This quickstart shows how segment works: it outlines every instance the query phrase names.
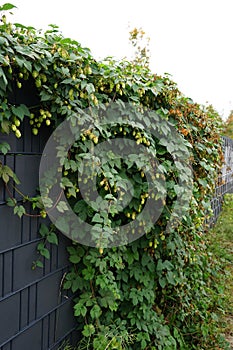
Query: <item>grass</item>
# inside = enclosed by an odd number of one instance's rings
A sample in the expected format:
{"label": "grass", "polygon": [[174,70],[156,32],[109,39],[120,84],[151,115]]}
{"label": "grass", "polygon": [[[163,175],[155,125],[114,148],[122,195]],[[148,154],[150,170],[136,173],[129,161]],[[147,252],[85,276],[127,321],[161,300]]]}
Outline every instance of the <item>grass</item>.
{"label": "grass", "polygon": [[209,235],[210,250],[220,263],[220,267],[222,279],[222,283],[224,286],[224,292],[223,290],[225,300],[224,305],[225,313],[223,319],[223,326],[222,330],[232,349],[233,349],[233,194],[228,194],[224,196],[223,209],[214,227],[210,230]]}

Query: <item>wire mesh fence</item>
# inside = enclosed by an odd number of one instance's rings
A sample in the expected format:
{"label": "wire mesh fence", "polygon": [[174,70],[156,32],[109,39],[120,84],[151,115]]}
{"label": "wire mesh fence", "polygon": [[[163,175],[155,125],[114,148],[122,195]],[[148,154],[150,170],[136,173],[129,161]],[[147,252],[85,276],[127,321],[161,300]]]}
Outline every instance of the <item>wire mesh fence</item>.
{"label": "wire mesh fence", "polygon": [[224,155],[224,162],[220,176],[219,176],[217,184],[215,189],[215,193],[211,201],[211,206],[213,211],[213,215],[209,222],[210,226],[212,226],[216,221],[222,209],[223,198],[225,194],[229,193],[233,193],[233,139],[223,136],[222,139],[222,147]]}

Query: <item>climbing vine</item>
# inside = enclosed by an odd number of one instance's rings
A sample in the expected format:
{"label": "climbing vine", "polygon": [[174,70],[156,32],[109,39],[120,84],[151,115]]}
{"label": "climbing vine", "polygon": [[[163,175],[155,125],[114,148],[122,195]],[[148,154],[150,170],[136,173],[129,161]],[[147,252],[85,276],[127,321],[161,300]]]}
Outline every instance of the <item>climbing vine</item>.
{"label": "climbing vine", "polygon": [[[177,225],[166,234],[166,227],[177,197],[177,176],[174,162],[167,148],[148,132],[152,122],[148,120],[148,130],[128,123],[100,128],[91,125],[83,131],[79,139],[71,147],[62,169],[62,188],[70,205],[76,214],[101,230],[129,223],[142,211],[149,196],[143,169],[135,158],[126,164],[113,157],[97,179],[98,191],[103,198],[113,202],[117,195],[117,188],[123,186],[124,177],[131,178],[135,189],[133,201],[119,214],[113,205],[109,217],[98,215],[95,209],[88,206],[82,198],[76,174],[79,167],[80,155],[105,140],[117,138],[127,138],[147,148],[156,156],[164,170],[167,194],[163,212],[156,223],[147,234],[127,245],[110,248],[98,247],[92,248],[73,241],[68,249],[71,268],[64,281],[63,288],[79,294],[73,307],[81,337],[79,349],[214,349],[224,345],[218,330],[218,313],[221,308],[221,301],[218,295],[217,275],[213,258],[208,254],[205,240],[206,220],[210,215],[210,200],[222,162],[220,135],[221,120],[212,106],[201,106],[183,95],[168,75],[160,76],[153,74],[150,70],[146,53],[144,58],[130,61],[110,58],[100,61],[94,59],[89,49],[83,48],[77,41],[63,37],[55,25],[44,32],[19,24],[13,24],[7,21],[5,12],[14,8],[12,4],[5,4],[0,9],[2,14],[0,29],[0,132],[7,134],[13,133],[16,138],[24,137],[22,125],[29,122],[33,136],[39,135],[44,126],[54,131],[65,119],[85,118],[79,110],[104,110],[112,101],[123,106],[130,103],[137,108],[155,111],[165,125],[169,122],[192,151],[190,157],[193,173],[193,191],[189,206]],[[7,190],[7,203],[19,217],[30,215],[46,218],[48,214],[39,194],[32,198],[20,192],[22,199],[20,205],[13,195],[20,180],[7,165],[0,163],[0,177]],[[47,226],[44,222],[39,230],[42,240],[38,247],[39,254],[49,259],[48,243],[59,244],[54,226]],[[16,103],[14,97],[24,90],[32,92],[34,97],[28,102]],[[142,35],[142,31],[133,30],[130,36],[139,53],[140,49],[135,43],[138,34]],[[11,151],[6,141],[0,143],[0,150],[4,155]],[[62,216],[67,208],[61,201],[57,209]],[[43,266],[40,259],[33,264],[33,268]],[[28,202],[34,211],[34,215],[27,212]]]}

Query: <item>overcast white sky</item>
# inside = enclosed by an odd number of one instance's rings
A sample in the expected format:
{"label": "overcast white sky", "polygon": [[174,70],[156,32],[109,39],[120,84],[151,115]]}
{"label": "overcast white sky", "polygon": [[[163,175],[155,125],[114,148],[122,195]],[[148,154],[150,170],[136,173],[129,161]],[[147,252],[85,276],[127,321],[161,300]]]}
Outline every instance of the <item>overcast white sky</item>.
{"label": "overcast white sky", "polygon": [[105,0],[40,0],[36,1],[30,0],[12,0],[4,1],[0,0],[1,5],[6,2],[10,2],[17,6],[10,21],[45,29],[51,23],[59,26],[64,36],[73,38],[78,41],[84,46],[89,47],[96,58],[102,58],[106,56],[114,56],[120,58],[130,55],[130,46],[128,40],[129,28],[142,27],[150,38],[151,62],[151,67],[154,73],[161,74],[168,72],[177,83],[182,92],[197,102],[205,104],[207,101],[213,105],[226,120],[233,105],[233,39],[232,0],[119,0],[115,1]]}

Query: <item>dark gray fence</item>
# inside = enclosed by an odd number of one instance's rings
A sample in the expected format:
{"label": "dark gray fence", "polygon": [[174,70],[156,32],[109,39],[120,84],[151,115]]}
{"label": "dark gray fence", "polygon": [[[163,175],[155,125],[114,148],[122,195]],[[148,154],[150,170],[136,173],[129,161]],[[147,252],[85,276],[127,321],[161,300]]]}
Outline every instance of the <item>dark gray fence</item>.
{"label": "dark gray fence", "polygon": [[[68,260],[66,248],[71,242],[62,235],[59,236],[59,246],[51,246],[51,260],[44,260],[44,268],[38,268],[32,271],[32,262],[38,258],[36,247],[40,239],[37,232],[41,221],[37,218],[29,217],[18,218],[6,204],[7,193],[4,185],[0,181],[0,350],[39,350],[58,349],[64,341],[68,341],[72,344],[76,341],[75,320],[73,316],[73,304],[71,295],[65,295],[61,287],[61,282],[68,268]],[[38,168],[42,150],[48,137],[47,129],[43,130],[40,137],[32,136],[29,125],[24,125],[24,137],[18,140],[13,136],[0,136],[0,142],[5,141],[11,144],[11,152],[5,156],[0,155],[0,161],[13,168],[23,183],[18,187],[26,194],[35,195],[35,189],[38,185]]]}
{"label": "dark gray fence", "polygon": [[216,221],[222,209],[223,197],[225,194],[229,193],[233,193],[233,140],[230,138],[226,137],[222,137],[222,147],[224,155],[224,163],[221,174],[219,177],[216,187],[214,196],[211,202],[211,204],[213,212],[213,216],[210,221],[210,225],[213,225]]}

